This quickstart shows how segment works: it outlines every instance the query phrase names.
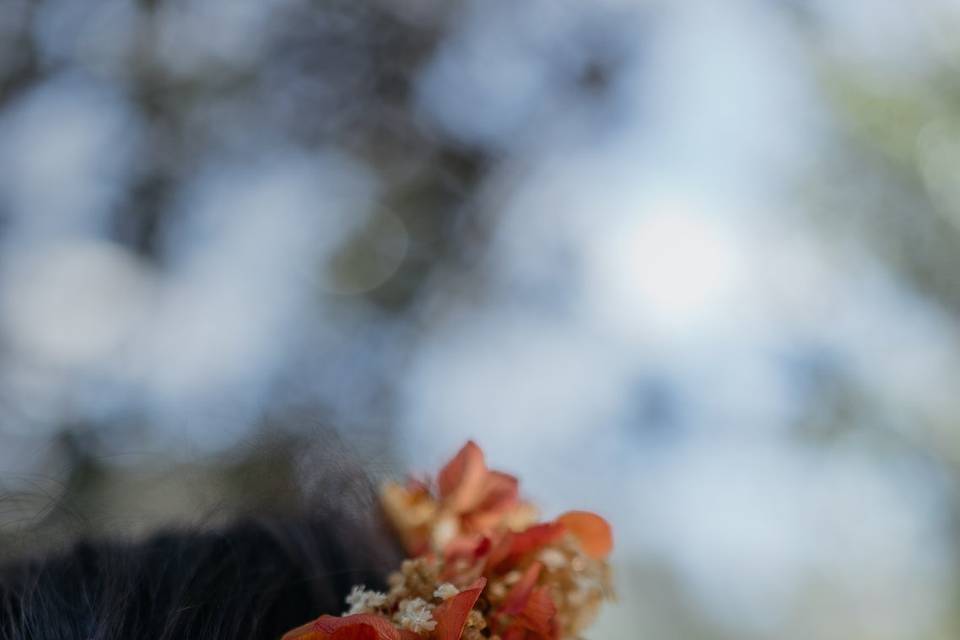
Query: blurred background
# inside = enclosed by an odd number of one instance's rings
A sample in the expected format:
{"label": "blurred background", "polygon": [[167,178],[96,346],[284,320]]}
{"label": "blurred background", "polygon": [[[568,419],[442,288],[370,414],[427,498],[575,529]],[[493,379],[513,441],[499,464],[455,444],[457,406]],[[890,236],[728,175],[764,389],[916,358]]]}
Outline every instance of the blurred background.
{"label": "blurred background", "polygon": [[495,466],[521,474],[527,494],[550,515],[573,506],[597,510],[615,523],[620,602],[606,612],[590,638],[936,640],[960,637],[960,234],[960,4],[952,0],[206,0],[3,0],[0,26],[0,558],[82,534],[134,534],[170,522],[199,523],[220,514],[290,502],[319,469],[296,464],[306,450],[321,450],[319,471],[355,459],[373,479],[437,467],[470,436],[480,441]]}

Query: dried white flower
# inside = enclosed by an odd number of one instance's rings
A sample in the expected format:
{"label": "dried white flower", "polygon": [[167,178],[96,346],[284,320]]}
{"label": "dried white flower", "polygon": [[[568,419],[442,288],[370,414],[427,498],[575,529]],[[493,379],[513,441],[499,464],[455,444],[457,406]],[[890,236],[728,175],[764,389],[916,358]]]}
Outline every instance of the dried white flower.
{"label": "dried white flower", "polygon": [[387,598],[386,594],[377,591],[367,590],[364,585],[353,586],[350,594],[346,597],[346,603],[351,606],[345,615],[350,615],[360,613],[370,613],[385,604]]}
{"label": "dried white flower", "polygon": [[568,565],[568,560],[565,554],[559,550],[554,548],[545,548],[539,555],[539,560],[547,567],[552,570],[560,569]]}
{"label": "dried white flower", "polygon": [[436,626],[436,622],[433,617],[430,605],[420,597],[401,601],[397,612],[394,617],[394,621],[402,628],[418,633],[425,631],[432,631]]}
{"label": "dried white flower", "polygon": [[437,588],[433,594],[434,597],[444,600],[446,600],[460,593],[458,588],[450,583],[443,583]]}

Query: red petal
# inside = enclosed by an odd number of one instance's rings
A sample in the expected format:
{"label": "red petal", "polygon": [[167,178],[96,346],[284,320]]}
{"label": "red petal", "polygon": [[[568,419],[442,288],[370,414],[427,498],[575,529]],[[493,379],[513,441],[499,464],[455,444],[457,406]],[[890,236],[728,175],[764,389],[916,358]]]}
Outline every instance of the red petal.
{"label": "red petal", "polygon": [[487,474],[487,469],[482,451],[473,441],[469,441],[460,451],[440,472],[437,479],[440,497],[447,502],[452,510],[458,513],[462,513],[472,510],[483,498],[483,492]]}
{"label": "red petal", "polygon": [[359,623],[353,625],[342,627],[335,631],[329,636],[330,640],[381,640],[380,636],[375,628],[365,623]]}
{"label": "red petal", "polygon": [[521,532],[507,534],[491,551],[488,562],[490,569],[496,569],[506,563],[515,563],[523,556],[539,550],[545,546],[560,539],[566,530],[564,526],[556,522],[550,522],[532,526]]}
{"label": "red petal", "polygon": [[519,496],[519,480],[514,476],[497,471],[491,471],[486,475],[483,501],[479,507],[482,510],[498,510],[511,505],[516,502]]}
{"label": "red petal", "polygon": [[487,560],[487,565],[490,570],[494,570],[502,564],[510,555],[513,546],[515,534],[511,532],[505,532],[498,540],[494,541]]}
{"label": "red petal", "polygon": [[436,640],[459,640],[468,616],[479,597],[486,584],[486,578],[479,578],[469,587],[463,590],[458,594],[447,599],[436,607],[433,618],[437,621],[436,634]]}
{"label": "red petal", "polygon": [[469,530],[484,532],[489,532],[501,526],[506,514],[520,503],[519,496],[518,481],[515,477],[496,471],[488,471],[477,504],[467,513],[463,514],[464,526]]}
{"label": "red petal", "polygon": [[461,559],[467,559],[471,561],[475,561],[489,552],[491,542],[489,538],[481,535],[469,536],[466,535],[455,538],[448,543],[444,549],[444,556],[447,563],[451,563],[456,560]]}
{"label": "red petal", "polygon": [[310,622],[288,632],[282,637],[282,640],[325,640],[329,634],[322,631],[318,631],[315,627],[315,622]]}
{"label": "red petal", "polygon": [[473,552],[473,559],[478,560],[489,553],[492,547],[492,540],[488,537],[484,536],[482,540],[476,547]]}
{"label": "red petal", "polygon": [[613,546],[612,530],[609,524],[601,517],[593,513],[580,511],[571,511],[560,516],[557,521],[578,539],[583,550],[588,556],[597,559],[605,559],[612,550]]}
{"label": "red petal", "polygon": [[313,623],[315,630],[328,635],[318,635],[317,640],[323,640],[327,637],[331,640],[400,640],[400,635],[397,629],[387,620],[381,616],[370,614],[357,614],[342,617],[338,617],[326,615],[319,618]]}
{"label": "red petal", "polygon": [[541,563],[535,562],[527,569],[521,578],[511,589],[507,595],[501,608],[500,612],[504,614],[513,615],[520,613],[525,608],[539,577],[542,567]]}
{"label": "red petal", "polygon": [[549,544],[560,539],[564,532],[564,526],[554,522],[549,523],[544,523],[532,526],[525,530],[514,535],[513,541],[511,547],[511,556],[521,556],[531,552],[536,551]]}
{"label": "red petal", "polygon": [[548,588],[544,586],[536,589],[532,592],[523,611],[517,617],[514,624],[520,625],[541,636],[548,638],[554,637],[556,628],[555,619],[557,608],[552,598],[549,594]]}

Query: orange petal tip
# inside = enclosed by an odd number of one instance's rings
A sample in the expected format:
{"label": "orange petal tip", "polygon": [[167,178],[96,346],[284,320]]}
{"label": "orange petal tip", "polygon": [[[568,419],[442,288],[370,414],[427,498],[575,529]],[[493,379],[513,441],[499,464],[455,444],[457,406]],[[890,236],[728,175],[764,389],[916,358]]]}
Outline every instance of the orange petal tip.
{"label": "orange petal tip", "polygon": [[577,538],[584,552],[589,556],[595,559],[601,560],[607,557],[612,550],[613,546],[612,529],[607,521],[594,513],[582,511],[571,511],[560,516],[556,521],[562,525],[573,535]]}

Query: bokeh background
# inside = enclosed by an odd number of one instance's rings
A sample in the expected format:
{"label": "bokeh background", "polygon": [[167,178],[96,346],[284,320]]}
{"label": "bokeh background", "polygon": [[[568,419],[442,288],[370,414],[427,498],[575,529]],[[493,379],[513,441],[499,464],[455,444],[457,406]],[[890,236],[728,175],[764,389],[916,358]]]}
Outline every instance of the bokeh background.
{"label": "bokeh background", "polygon": [[356,460],[372,478],[435,468],[469,437],[479,440],[497,466],[522,474],[527,493],[551,514],[575,505],[600,511],[616,524],[619,603],[606,612],[590,638],[948,640],[960,631],[960,3],[941,0],[2,0],[0,30],[0,557],[83,534],[136,534],[164,523],[200,523],[225,513],[286,503],[318,470],[295,463],[306,449],[327,452],[318,471]]}

